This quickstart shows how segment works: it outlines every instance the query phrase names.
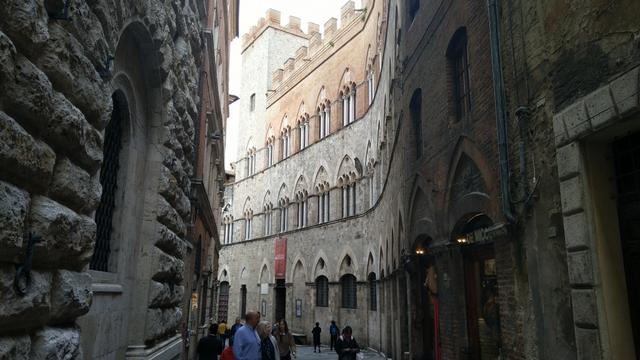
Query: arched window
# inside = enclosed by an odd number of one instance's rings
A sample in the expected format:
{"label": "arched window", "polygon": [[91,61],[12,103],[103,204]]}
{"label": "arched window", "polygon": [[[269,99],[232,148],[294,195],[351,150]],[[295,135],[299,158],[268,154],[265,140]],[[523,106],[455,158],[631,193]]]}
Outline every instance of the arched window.
{"label": "arched window", "polygon": [[279,203],[280,211],[280,232],[284,232],[288,230],[288,213],[289,199],[287,198],[282,198],[284,199],[280,199]]}
{"label": "arched window", "polygon": [[324,138],[330,134],[330,107],[328,99],[325,104],[321,105],[318,109],[318,117],[319,121],[318,125],[319,131],[319,137],[320,139]]}
{"label": "arched window", "polygon": [[227,320],[228,314],[229,287],[229,282],[224,281],[219,284],[218,305],[218,321]]}
{"label": "arched window", "polygon": [[229,215],[228,215],[223,218],[224,227],[224,244],[229,244],[233,242],[233,232],[234,228],[233,223],[233,217]]}
{"label": "arched window", "polygon": [[247,240],[251,239],[253,231],[252,226],[253,214],[253,210],[249,210],[245,212],[245,240]]}
{"label": "arched window", "polygon": [[329,183],[325,181],[317,185],[316,189],[318,194],[317,198],[318,200],[317,204],[318,212],[318,224],[330,221],[329,220],[330,206],[330,188]]}
{"label": "arched window", "polygon": [[102,189],[101,199],[96,211],[95,217],[96,227],[96,243],[93,255],[90,264],[90,269],[102,271],[109,271],[109,257],[111,250],[111,241],[113,230],[113,214],[114,214],[119,166],[120,154],[122,146],[123,125],[124,119],[127,109],[127,105],[123,95],[115,92],[112,97],[113,101],[113,108],[110,121],[105,130],[103,150],[103,160],[100,172],[100,182]]}
{"label": "arched window", "polygon": [[240,313],[244,318],[244,316],[247,312],[247,288],[245,284],[241,285],[240,298]]}
{"label": "arched window", "polygon": [[357,288],[356,279],[354,275],[350,274],[346,274],[340,279],[342,294],[342,308],[353,309],[357,309]]}
{"label": "arched window", "polygon": [[308,201],[308,193],[305,191],[300,191],[296,193],[297,215],[297,227],[300,228],[307,226],[308,222],[308,210],[309,206]]}
{"label": "arched window", "polygon": [[270,137],[267,141],[266,152],[266,162],[268,168],[274,164],[274,145],[275,139],[274,137]]}
{"label": "arched window", "polygon": [[409,107],[410,113],[411,118],[414,129],[416,146],[416,157],[419,158],[422,156],[423,147],[422,120],[421,110],[422,106],[422,96],[421,89],[419,88],[413,92]]}
{"label": "arched window", "polygon": [[377,311],[377,291],[376,274],[372,272],[368,275],[369,295],[369,310],[372,311]]}
{"label": "arched window", "polygon": [[264,206],[264,235],[271,235],[272,233],[272,224],[273,206],[270,202]]}
{"label": "arched window", "polygon": [[320,276],[315,279],[316,293],[316,306],[321,307],[328,307],[328,279],[324,276]]}
{"label": "arched window", "polygon": [[469,68],[467,49],[467,37],[466,28],[462,27],[456,31],[449,44],[447,52],[447,56],[449,64],[451,80],[453,84],[453,102],[457,121],[467,117],[470,111],[471,104],[470,95]]}
{"label": "arched window", "polygon": [[308,116],[304,116],[300,119],[299,124],[299,138],[300,150],[304,149],[309,146],[309,120]]}

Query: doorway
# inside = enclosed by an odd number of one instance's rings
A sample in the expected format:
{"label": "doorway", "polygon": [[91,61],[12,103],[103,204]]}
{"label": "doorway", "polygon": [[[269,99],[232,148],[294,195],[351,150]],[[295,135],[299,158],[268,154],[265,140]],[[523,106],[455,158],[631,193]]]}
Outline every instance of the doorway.
{"label": "doorway", "polygon": [[285,319],[286,309],[286,285],[284,279],[276,279],[275,292],[275,310],[274,314],[275,316],[274,321],[279,321]]}
{"label": "doorway", "polygon": [[501,342],[498,293],[495,256],[492,244],[480,247],[471,247],[464,250],[464,269],[467,313],[467,326],[469,346],[467,355],[469,360],[490,360],[499,359]]}
{"label": "doorway", "polygon": [[636,354],[640,354],[640,311],[637,306],[640,299],[640,131],[618,140],[612,144],[615,161],[615,166],[617,190],[617,203],[620,234],[623,256],[624,269],[626,281],[631,325]]}

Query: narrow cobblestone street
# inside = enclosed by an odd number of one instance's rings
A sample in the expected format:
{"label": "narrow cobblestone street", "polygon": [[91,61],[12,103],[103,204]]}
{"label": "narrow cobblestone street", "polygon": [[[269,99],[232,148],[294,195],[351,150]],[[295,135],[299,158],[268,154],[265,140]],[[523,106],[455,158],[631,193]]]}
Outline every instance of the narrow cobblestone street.
{"label": "narrow cobblestone street", "polygon": [[[314,353],[313,346],[299,346],[298,349],[295,360],[325,360],[336,359],[338,358],[337,354],[334,350],[330,350],[328,345],[323,344],[320,353]],[[364,360],[381,360],[386,358],[380,354],[374,351],[367,350],[363,350],[362,353],[364,356]]]}

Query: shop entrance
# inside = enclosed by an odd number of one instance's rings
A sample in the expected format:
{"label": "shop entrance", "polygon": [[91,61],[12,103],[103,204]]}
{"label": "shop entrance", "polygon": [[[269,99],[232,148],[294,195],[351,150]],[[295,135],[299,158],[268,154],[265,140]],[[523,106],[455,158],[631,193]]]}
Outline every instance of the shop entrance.
{"label": "shop entrance", "polygon": [[498,303],[498,292],[495,257],[492,244],[479,247],[471,247],[464,250],[464,266],[467,314],[467,326],[469,342],[468,359],[473,360],[489,360],[498,359],[500,355],[500,323]]}
{"label": "shop entrance", "polygon": [[621,241],[631,324],[636,354],[640,354],[640,310],[638,304],[640,300],[640,131],[613,142],[613,150],[615,161],[618,215]]}
{"label": "shop entrance", "polygon": [[275,292],[275,313],[274,311],[275,316],[274,321],[279,321],[285,319],[286,309],[286,285],[284,279],[276,279]]}

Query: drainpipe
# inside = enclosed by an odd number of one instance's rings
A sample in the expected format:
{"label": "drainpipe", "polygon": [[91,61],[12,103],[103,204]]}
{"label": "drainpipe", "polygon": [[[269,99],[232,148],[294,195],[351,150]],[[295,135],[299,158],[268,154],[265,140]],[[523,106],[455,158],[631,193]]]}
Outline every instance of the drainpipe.
{"label": "drainpipe", "polygon": [[497,0],[487,0],[487,5],[489,18],[490,40],[492,69],[494,84],[494,93],[496,117],[498,148],[500,171],[500,179],[502,198],[502,207],[503,213],[508,223],[512,224],[516,221],[512,208],[508,145],[507,142],[507,123],[505,102],[504,82],[502,68],[502,62],[500,50],[500,36],[498,18],[498,9]]}

